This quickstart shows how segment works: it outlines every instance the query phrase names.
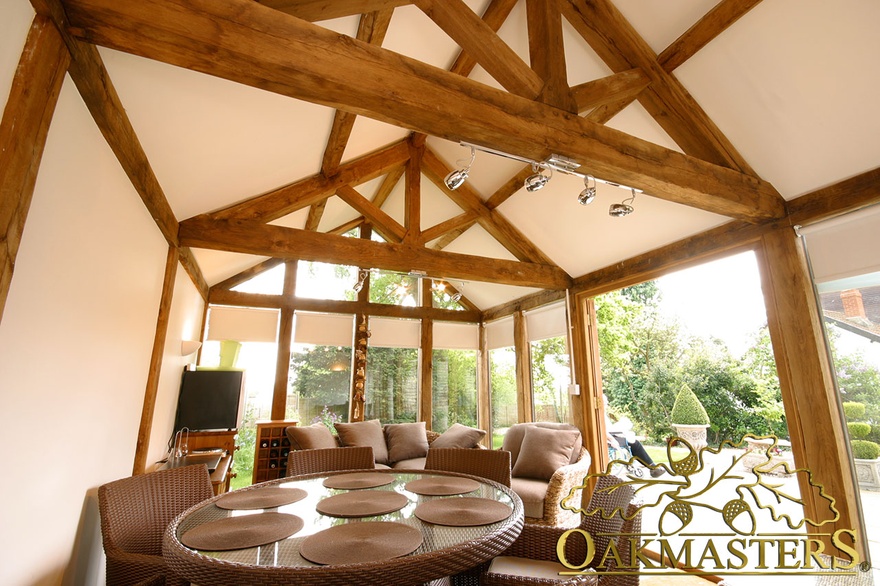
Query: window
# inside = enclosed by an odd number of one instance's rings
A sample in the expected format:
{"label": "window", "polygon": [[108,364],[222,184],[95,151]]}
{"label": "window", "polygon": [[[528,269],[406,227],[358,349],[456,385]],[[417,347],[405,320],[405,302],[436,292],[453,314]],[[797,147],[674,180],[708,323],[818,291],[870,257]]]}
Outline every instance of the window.
{"label": "window", "polygon": [[571,381],[569,365],[569,357],[565,337],[554,337],[531,343],[531,366],[532,386],[534,401],[535,421],[564,422],[570,422],[570,401],[568,391],[568,387]]}
{"label": "window", "polygon": [[513,344],[513,319],[509,317],[486,324],[486,334],[489,353],[489,379],[491,412],[490,433],[492,437],[492,444],[493,448],[499,448],[507,428],[518,422],[516,373],[516,356]]}
{"label": "window", "polygon": [[479,327],[475,324],[466,324],[442,322],[435,322],[433,329],[433,342],[432,417],[432,429],[441,433],[454,423],[458,423],[472,427],[477,427],[477,355]]}
{"label": "window", "polygon": [[371,335],[367,353],[366,368],[365,395],[366,399],[365,414],[366,419],[378,419],[383,423],[414,422],[418,420],[419,379],[419,359],[420,323],[416,320],[371,317],[369,321]]}

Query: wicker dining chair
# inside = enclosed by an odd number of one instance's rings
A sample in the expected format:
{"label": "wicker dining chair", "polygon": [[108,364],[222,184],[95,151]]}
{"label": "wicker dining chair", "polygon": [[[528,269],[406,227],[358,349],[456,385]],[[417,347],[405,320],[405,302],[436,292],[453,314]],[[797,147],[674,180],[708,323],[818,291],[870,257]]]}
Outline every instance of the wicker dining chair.
{"label": "wicker dining chair", "polygon": [[[192,506],[213,496],[213,489],[206,465],[193,465],[139,475],[110,482],[97,488],[103,545],[106,556],[106,582],[108,586],[125,586],[141,583],[163,583],[170,586],[189,584],[169,570],[162,557],[162,538],[165,530],[175,516]],[[158,575],[164,576],[164,582],[159,581]]]}
{"label": "wicker dining chair", "polygon": [[[639,578],[637,573],[623,575],[587,574],[572,576],[552,576],[558,571],[571,571],[559,563],[557,553],[557,543],[561,534],[570,529],[526,523],[519,537],[502,555],[495,559],[481,577],[480,584],[488,586],[581,586],[591,584],[602,586],[638,586]],[[594,515],[581,515],[580,527],[590,533],[595,545],[594,565],[600,560],[608,547],[608,542],[616,535],[622,568],[629,566],[631,551],[628,540],[641,532],[641,514],[638,510],[638,503],[633,503],[634,493],[630,486],[621,486],[611,492],[604,490],[624,482],[613,476],[598,477],[589,509],[610,512],[615,510],[626,511],[625,515],[618,514],[603,520],[601,512]],[[568,560],[583,560],[586,556],[586,540],[572,538],[566,542],[566,555]],[[536,565],[545,569],[540,575],[531,575],[530,560],[538,561]],[[614,570],[612,560],[602,571]],[[514,570],[518,566],[523,570]]]}
{"label": "wicker dining chair", "polygon": [[321,448],[290,451],[288,456],[287,477],[313,473],[352,470],[374,469],[375,465],[372,447],[368,446],[357,446],[353,447]]}
{"label": "wicker dining chair", "polygon": [[509,452],[500,450],[457,448],[429,448],[424,469],[462,473],[486,478],[508,487],[511,483],[511,456]]}

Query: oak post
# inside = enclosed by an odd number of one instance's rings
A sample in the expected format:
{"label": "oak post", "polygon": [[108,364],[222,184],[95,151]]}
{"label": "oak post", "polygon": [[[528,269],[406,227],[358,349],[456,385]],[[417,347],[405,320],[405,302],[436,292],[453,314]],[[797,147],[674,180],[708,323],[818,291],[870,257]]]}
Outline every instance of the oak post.
{"label": "oak post", "polygon": [[271,409],[271,420],[286,420],[286,403],[289,378],[291,344],[293,331],[294,307],[297,267],[298,261],[289,259],[285,264],[285,272],[281,307],[280,310],[277,347],[275,379]]}
{"label": "oak post", "polygon": [[515,365],[517,392],[518,422],[530,422],[534,420],[534,408],[532,392],[531,363],[531,350],[527,334],[526,321],[523,311],[517,311],[513,314],[514,322],[514,345],[516,358]]}
{"label": "oak post", "polygon": [[[835,499],[840,516],[838,521],[809,529],[821,535],[814,536],[826,542],[826,552],[838,552],[827,536],[839,529],[862,530],[858,512],[856,488],[846,447],[847,440],[820,319],[820,314],[803,252],[791,227],[783,227],[764,234],[757,254],[771,338],[795,463],[800,468],[808,468],[812,473],[812,483],[824,487],[825,492]],[[827,505],[823,507],[806,475],[799,475],[805,517],[821,521],[830,519]],[[863,554],[865,545],[862,541],[856,546]]]}
{"label": "oak post", "polygon": [[154,413],[159,381],[163,359],[172,303],[179,256],[179,251],[177,247],[169,246],[167,256],[153,346],[151,356],[135,453],[132,474],[137,475],[145,473],[147,453],[149,446]]}

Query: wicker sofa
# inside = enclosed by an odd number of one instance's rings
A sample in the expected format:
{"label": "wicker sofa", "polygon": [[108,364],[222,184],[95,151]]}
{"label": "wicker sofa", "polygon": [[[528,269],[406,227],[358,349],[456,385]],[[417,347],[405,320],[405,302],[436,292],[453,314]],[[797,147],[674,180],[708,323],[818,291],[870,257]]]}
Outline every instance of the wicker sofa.
{"label": "wicker sofa", "polygon": [[382,425],[379,420],[369,420],[364,422],[342,423],[335,424],[337,435],[333,435],[325,425],[321,423],[301,427],[295,426],[288,427],[285,431],[293,450],[339,447],[366,446],[372,447],[376,468],[413,469],[424,470],[428,447],[461,448],[481,447],[480,442],[485,435],[485,431],[458,424],[454,424],[442,434],[427,430],[424,422],[391,424]]}

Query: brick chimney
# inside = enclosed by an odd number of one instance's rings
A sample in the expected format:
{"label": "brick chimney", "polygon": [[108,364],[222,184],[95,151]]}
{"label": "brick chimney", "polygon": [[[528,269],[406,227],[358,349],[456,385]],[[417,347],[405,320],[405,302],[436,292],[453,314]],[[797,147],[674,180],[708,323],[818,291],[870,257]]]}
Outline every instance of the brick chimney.
{"label": "brick chimney", "polygon": [[841,300],[843,304],[844,312],[847,317],[866,317],[865,309],[863,303],[861,292],[858,289],[844,290],[840,294]]}

